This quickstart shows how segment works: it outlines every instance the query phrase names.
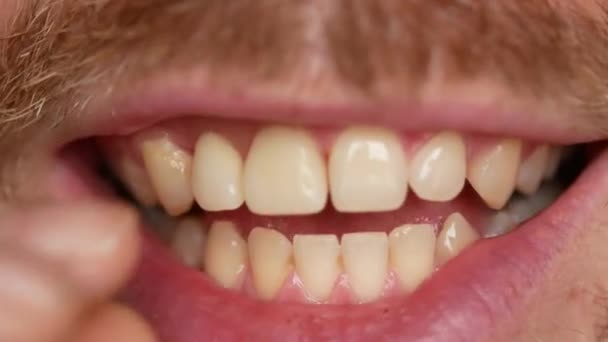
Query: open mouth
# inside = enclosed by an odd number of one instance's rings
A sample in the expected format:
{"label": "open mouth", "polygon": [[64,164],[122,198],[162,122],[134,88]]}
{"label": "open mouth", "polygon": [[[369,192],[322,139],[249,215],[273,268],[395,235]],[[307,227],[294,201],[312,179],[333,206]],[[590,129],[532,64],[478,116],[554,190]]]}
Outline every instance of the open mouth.
{"label": "open mouth", "polygon": [[73,175],[91,192],[129,201],[141,211],[145,241],[143,260],[136,275],[123,297],[151,321],[164,341],[230,340],[234,339],[277,340],[362,339],[374,337],[469,341],[489,337],[499,321],[514,319],[528,297],[544,279],[546,268],[574,229],[567,225],[588,213],[600,197],[584,196],[591,188],[608,186],[601,143],[569,144],[523,138],[515,135],[483,134],[448,128],[411,132],[372,121],[321,125],[275,119],[276,113],[267,120],[259,117],[248,119],[206,115],[178,115],[159,118],[126,131],[100,134],[68,145],[60,155],[80,170]]}

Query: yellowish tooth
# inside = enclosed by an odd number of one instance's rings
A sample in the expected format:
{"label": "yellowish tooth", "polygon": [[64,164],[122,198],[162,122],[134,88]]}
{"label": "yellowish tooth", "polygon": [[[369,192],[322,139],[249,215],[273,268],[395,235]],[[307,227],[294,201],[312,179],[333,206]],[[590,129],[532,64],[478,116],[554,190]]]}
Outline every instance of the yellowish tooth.
{"label": "yellowish tooth", "polygon": [[244,188],[246,204],[251,211],[260,215],[299,215],[317,213],[323,210],[327,201],[328,191],[325,162],[313,137],[303,129],[277,126],[272,126],[261,130],[254,139],[245,163],[244,178]]}
{"label": "yellowish tooth", "polygon": [[171,248],[178,257],[185,265],[197,268],[202,267],[203,261],[204,250],[206,242],[206,233],[203,226],[200,222],[200,219],[193,217],[188,217],[179,221],[176,227],[171,243]]}
{"label": "yellowish tooth", "polygon": [[442,132],[431,139],[417,152],[411,163],[410,180],[409,180],[412,190],[422,199],[433,201],[449,201],[456,197],[464,187],[466,175],[466,147],[463,139],[460,134],[452,132]]}
{"label": "yellowish tooth", "polygon": [[193,174],[192,183],[194,196],[198,204],[206,211],[217,211],[238,209],[244,201],[242,182],[243,162],[239,153],[228,140],[216,133],[209,132],[200,136],[196,144],[193,165]]}
{"label": "yellowish tooth", "polygon": [[393,229],[389,236],[390,250],[390,259],[392,267],[399,279],[403,289],[408,292],[412,292],[433,272],[434,266],[435,234],[433,226],[429,224],[406,224]]}
{"label": "yellowish tooth", "polygon": [[385,232],[362,232],[360,233],[350,233],[342,235],[342,255],[344,268],[352,291],[360,302],[369,302],[378,298],[382,295],[388,270],[388,260],[389,256],[388,245],[388,238]]}
{"label": "yellowish tooth", "polygon": [[506,204],[514,189],[520,161],[521,147],[522,144],[520,140],[512,139],[506,139],[497,143],[490,148],[477,154],[469,165],[468,172],[468,178],[471,185],[491,209],[501,209]]}
{"label": "yellowish tooth", "polygon": [[160,137],[150,138],[142,141],[140,146],[144,163],[152,184],[159,199],[168,214],[175,216],[185,213],[191,208],[193,201],[193,196],[191,188],[191,171],[192,157],[185,151],[180,148],[171,141],[166,134]]}
{"label": "yellowish tooth", "polygon": [[535,148],[533,152],[521,164],[519,168],[516,184],[516,189],[523,194],[531,195],[537,191],[540,185],[547,167],[547,163],[549,162],[549,147],[546,145],[542,145]]}
{"label": "yellowish tooth", "polygon": [[390,211],[398,208],[404,203],[407,192],[408,171],[405,153],[397,136],[391,131],[383,128],[363,127],[353,127],[346,130],[339,135],[332,148],[329,163],[329,172],[331,199],[334,207],[341,212],[367,212]]}
{"label": "yellowish tooth", "polygon": [[138,166],[130,157],[124,157],[113,167],[130,192],[140,204],[151,207],[157,204],[158,200],[148,176],[143,167]]}
{"label": "yellowish tooth", "polygon": [[277,231],[272,229],[258,227],[251,230],[248,240],[250,262],[253,279],[257,294],[261,299],[268,300],[273,299],[281,288],[293,268],[291,261],[292,259],[292,247],[290,242],[284,235]]}
{"label": "yellowish tooth", "polygon": [[216,221],[211,226],[208,236],[204,256],[204,264],[205,272],[220,285],[226,288],[237,288],[241,286],[247,262],[247,244],[238,232],[237,228],[232,222],[224,221]]}
{"label": "yellowish tooth", "polygon": [[557,172],[562,156],[562,149],[559,147],[551,147],[548,159],[547,164],[543,177],[547,180],[552,180],[555,176]]}
{"label": "yellowish tooth", "polygon": [[294,244],[294,256],[296,271],[303,284],[307,296],[314,302],[322,302],[328,299],[334,287],[336,281],[341,272],[339,260],[340,252],[340,245],[336,235],[328,234],[324,235],[295,235],[293,240]]}
{"label": "yellowish tooth", "polygon": [[452,213],[445,221],[437,239],[436,252],[435,256],[437,265],[441,265],[457,255],[464,249],[479,239],[480,237],[476,230],[474,229],[460,213]]}

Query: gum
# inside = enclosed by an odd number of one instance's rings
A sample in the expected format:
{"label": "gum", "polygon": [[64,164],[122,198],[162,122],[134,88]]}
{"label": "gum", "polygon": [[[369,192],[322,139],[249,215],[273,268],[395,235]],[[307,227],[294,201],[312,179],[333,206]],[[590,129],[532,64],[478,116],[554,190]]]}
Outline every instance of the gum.
{"label": "gum", "polygon": [[[161,123],[131,135],[121,136],[111,136],[98,138],[108,158],[115,158],[125,155],[135,160],[141,165],[142,163],[139,151],[139,142],[143,139],[159,136],[168,136],[171,141],[186,151],[193,153],[197,139],[203,132],[214,132],[220,134],[232,142],[233,146],[237,149],[243,158],[245,158],[255,134],[262,128],[271,125],[279,125],[283,123],[265,123],[241,121],[236,122],[231,120],[219,119],[183,118]],[[462,134],[467,150],[467,160],[473,159],[475,155],[505,137],[483,135],[463,132]],[[327,158],[334,140],[345,127],[305,127],[315,138],[322,154]],[[395,131],[401,141],[405,152],[410,160],[418,149],[438,132],[403,133]],[[524,140],[522,148],[522,161],[526,158],[539,143]]]}

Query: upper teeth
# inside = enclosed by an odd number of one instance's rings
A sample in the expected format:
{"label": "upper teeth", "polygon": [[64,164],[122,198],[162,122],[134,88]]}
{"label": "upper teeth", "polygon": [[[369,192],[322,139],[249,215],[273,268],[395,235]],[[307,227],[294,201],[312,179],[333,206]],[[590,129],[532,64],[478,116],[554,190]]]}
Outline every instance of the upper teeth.
{"label": "upper teeth", "polygon": [[[194,199],[206,211],[233,210],[245,203],[252,213],[264,215],[297,215],[318,213],[324,209],[330,197],[335,210],[342,212],[364,212],[387,211],[399,208],[405,201],[409,185],[420,198],[432,201],[450,201],[462,191],[466,178],[490,208],[501,209],[516,188],[526,194],[535,192],[543,178],[553,175],[560,154],[546,145],[538,146],[521,162],[522,142],[515,139],[505,139],[470,149],[460,134],[453,132],[441,132],[431,137],[423,145],[410,146],[394,133],[386,129],[365,127],[353,127],[345,130],[337,136],[327,158],[314,136],[305,129],[280,126],[271,126],[259,130],[253,139],[248,153],[237,150],[228,139],[216,133],[204,132],[195,145],[194,156],[175,144],[166,136],[144,139],[140,146],[144,163],[158,199],[170,215],[178,215],[188,211]],[[143,193],[141,197],[151,197]]]}
{"label": "upper teeth", "polygon": [[359,127],[346,130],[339,136],[333,146],[329,160],[329,176],[332,202],[336,210],[343,212],[359,212],[382,211],[397,209],[404,203],[407,193],[408,179],[405,153],[397,136],[389,130],[377,128],[363,128]]}
{"label": "upper teeth", "polygon": [[192,158],[188,153],[177,146],[165,135],[152,138],[144,140],[141,145],[143,160],[153,186],[155,189],[161,203],[169,214],[174,215],[179,215],[189,210],[193,201],[193,197],[191,187],[191,174]]}

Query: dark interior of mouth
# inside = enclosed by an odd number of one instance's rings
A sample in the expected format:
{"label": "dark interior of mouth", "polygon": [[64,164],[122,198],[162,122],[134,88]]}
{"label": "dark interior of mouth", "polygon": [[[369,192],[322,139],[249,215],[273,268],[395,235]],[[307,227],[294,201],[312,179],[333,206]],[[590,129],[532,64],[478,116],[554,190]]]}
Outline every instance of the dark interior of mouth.
{"label": "dark interior of mouth", "polygon": [[[566,146],[555,176],[544,181],[534,194],[524,195],[514,191],[507,204],[499,210],[490,209],[468,183],[453,200],[440,202],[423,200],[410,190],[405,201],[398,209],[378,212],[343,213],[335,209],[330,200],[321,212],[304,215],[267,215],[253,214],[244,204],[239,209],[213,212],[205,211],[195,204],[190,210],[177,216],[168,215],[160,205],[147,206],[139,202],[109,162],[105,148],[98,145],[100,140],[96,138],[71,144],[61,153],[70,158],[88,156],[86,163],[96,175],[96,182],[83,182],[90,186],[109,188],[117,200],[127,201],[137,208],[153,233],[186,266],[201,269],[201,277],[207,277],[220,288],[225,287],[257,300],[267,301],[342,304],[362,303],[410,293],[423,281],[439,269],[446,262],[479,238],[490,238],[508,233],[546,208],[573,182],[593,157],[594,145]],[[365,259],[333,255],[325,245],[337,242],[344,253],[344,236],[353,238],[349,243],[363,255],[369,253],[374,259],[378,253],[385,254],[387,264],[381,272],[385,273],[381,292],[370,290],[373,284],[366,284],[366,280],[359,280],[358,290],[354,290],[349,277],[357,277],[357,273],[369,273],[369,278],[373,278],[378,268],[374,261],[365,265]],[[320,274],[332,273],[316,255],[303,256],[294,245],[297,237],[322,237],[335,236],[338,240],[319,240],[308,245],[314,251],[319,250],[318,256],[331,256],[335,265],[331,291],[322,291],[324,280],[312,279],[318,283],[309,286],[311,275],[299,277],[295,269],[302,263],[303,273],[318,269]],[[230,223],[246,246],[234,247],[236,237],[210,236],[213,225]],[[409,229],[420,229],[425,225],[433,232],[432,247],[423,234],[404,242],[399,240],[396,228],[401,227],[402,236]],[[215,251],[213,258],[227,258],[226,262],[214,260],[212,266],[203,259],[211,253],[206,245],[210,239],[233,239],[222,245],[225,251]],[[359,236],[362,232],[375,232],[383,234],[388,251],[374,245],[377,237]],[[234,254],[244,253],[243,268],[237,276],[222,268],[233,268],[240,262]],[[246,245],[255,230],[261,236],[257,252]],[[265,271],[259,271],[266,280],[256,280],[252,274],[253,263]],[[454,228],[459,225],[459,218],[464,218],[473,232]],[[403,243],[409,250],[392,253],[393,244]],[[395,269],[400,267],[413,281],[403,280]],[[408,259],[408,264],[393,260],[401,256]],[[279,288],[267,290],[273,286],[281,278]],[[193,234],[193,230],[202,230],[203,235]],[[285,240],[276,236],[277,231]],[[300,261],[308,258],[314,261]],[[284,243],[290,244],[285,250]]]}

